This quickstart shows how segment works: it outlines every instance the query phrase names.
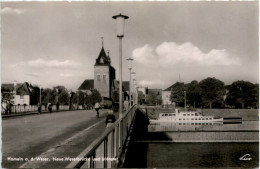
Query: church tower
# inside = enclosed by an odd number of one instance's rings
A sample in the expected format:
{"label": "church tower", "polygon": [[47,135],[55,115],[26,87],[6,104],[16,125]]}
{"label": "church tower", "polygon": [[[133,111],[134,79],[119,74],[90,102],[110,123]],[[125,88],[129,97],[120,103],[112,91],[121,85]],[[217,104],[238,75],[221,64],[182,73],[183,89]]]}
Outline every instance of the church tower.
{"label": "church tower", "polygon": [[103,47],[103,41],[102,43],[102,47],[99,55],[97,59],[96,60],[94,67],[94,88],[98,90],[100,93],[102,97],[104,97],[111,98],[111,94],[112,82],[115,78],[115,70],[111,65],[111,60],[108,53],[108,55],[107,55]]}

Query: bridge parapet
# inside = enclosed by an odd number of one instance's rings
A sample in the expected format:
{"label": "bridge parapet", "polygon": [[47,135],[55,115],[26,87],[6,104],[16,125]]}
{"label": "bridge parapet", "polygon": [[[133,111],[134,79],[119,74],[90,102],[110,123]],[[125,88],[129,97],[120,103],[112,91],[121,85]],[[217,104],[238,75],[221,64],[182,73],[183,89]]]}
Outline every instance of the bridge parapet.
{"label": "bridge parapet", "polygon": [[75,161],[73,161],[65,168],[113,168],[117,167],[118,163],[120,162],[120,158],[123,153],[125,145],[129,142],[129,137],[131,133],[136,113],[137,105],[134,105],[119,119],[111,126],[107,128],[105,132],[93,142],[79,155],[75,159]]}

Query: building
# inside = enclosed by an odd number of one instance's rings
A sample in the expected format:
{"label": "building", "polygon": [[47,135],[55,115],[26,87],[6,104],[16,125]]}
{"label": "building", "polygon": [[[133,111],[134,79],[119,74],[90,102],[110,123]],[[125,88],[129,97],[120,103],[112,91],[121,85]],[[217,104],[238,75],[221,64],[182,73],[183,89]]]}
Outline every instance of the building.
{"label": "building", "polygon": [[162,91],[162,101],[164,105],[168,105],[172,103],[170,99],[171,91],[166,89]]}
{"label": "building", "polygon": [[8,98],[4,98],[8,95],[12,95],[12,96],[11,100],[14,105],[36,105],[38,102],[39,91],[40,91],[39,87],[33,85],[28,83],[29,82],[26,82],[22,83],[7,83],[2,84],[1,88],[2,100],[3,101],[7,99]]}
{"label": "building", "polygon": [[[82,83],[78,89],[78,90],[88,93],[86,94],[90,94],[93,89],[94,89],[98,90],[102,97],[103,98],[112,98],[114,92],[119,92],[119,83],[116,79],[116,70],[111,65],[111,60],[109,54],[110,53],[106,54],[103,45],[94,65],[94,79],[87,79]],[[124,95],[123,98],[126,99],[126,97],[130,97],[128,96],[129,90],[129,83],[130,82],[126,81],[122,83],[123,88],[122,90]]]}
{"label": "building", "polygon": [[112,92],[112,81],[115,80],[115,70],[111,65],[111,60],[108,53],[108,55],[107,56],[104,50],[103,45],[102,48],[94,66],[94,88],[98,90],[100,93],[102,97],[104,97],[111,98]]}
{"label": "building", "polygon": [[162,100],[164,105],[168,105],[171,104],[175,105],[175,102],[172,102],[170,98],[171,96],[171,92],[174,91],[179,91],[180,89],[184,90],[184,88],[185,84],[182,82],[177,82],[174,84],[162,91]]}

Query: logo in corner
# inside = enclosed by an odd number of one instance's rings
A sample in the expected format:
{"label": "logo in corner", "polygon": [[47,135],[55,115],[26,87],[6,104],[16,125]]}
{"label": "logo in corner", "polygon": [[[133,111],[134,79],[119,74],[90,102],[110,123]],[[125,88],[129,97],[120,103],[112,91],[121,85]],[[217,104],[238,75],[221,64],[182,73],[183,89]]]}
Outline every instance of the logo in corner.
{"label": "logo in corner", "polygon": [[247,154],[243,155],[243,156],[239,158],[239,160],[248,161],[252,160],[251,155],[250,154]]}

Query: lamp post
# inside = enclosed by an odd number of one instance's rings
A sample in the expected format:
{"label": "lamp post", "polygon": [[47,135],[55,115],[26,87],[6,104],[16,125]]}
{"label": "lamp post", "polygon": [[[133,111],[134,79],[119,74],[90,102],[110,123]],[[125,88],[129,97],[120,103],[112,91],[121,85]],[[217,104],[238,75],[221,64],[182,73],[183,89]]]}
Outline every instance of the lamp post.
{"label": "lamp post", "polygon": [[133,72],[131,74],[133,77],[132,76],[133,80],[133,92],[132,90],[133,95],[133,99],[131,100],[133,100],[133,104],[135,104],[135,97],[134,99],[135,95],[135,85],[134,87],[135,83],[134,85],[136,79],[135,78],[135,74],[137,73]]}
{"label": "lamp post", "polygon": [[120,13],[121,14],[111,17],[116,20],[117,32],[117,36],[119,39],[119,117],[122,117],[122,101],[123,103],[122,96],[122,39],[124,36],[124,30],[125,20],[129,18],[128,16],[123,15]]}
{"label": "lamp post", "polygon": [[136,79],[133,79],[133,83],[135,91],[134,92],[135,94],[134,101],[135,99],[134,104],[136,104],[138,103],[138,92],[136,86]]}
{"label": "lamp post", "polygon": [[186,91],[184,91],[184,107],[186,110]]}
{"label": "lamp post", "polygon": [[132,106],[131,101],[132,103],[131,94],[131,78],[132,80],[131,75],[132,65],[132,61],[135,59],[129,58],[125,60],[129,61],[129,65],[128,70],[129,68],[129,96],[130,108]]}

